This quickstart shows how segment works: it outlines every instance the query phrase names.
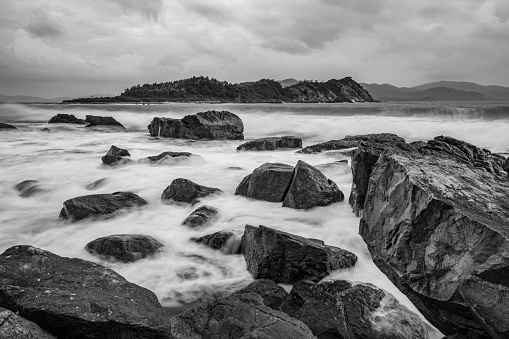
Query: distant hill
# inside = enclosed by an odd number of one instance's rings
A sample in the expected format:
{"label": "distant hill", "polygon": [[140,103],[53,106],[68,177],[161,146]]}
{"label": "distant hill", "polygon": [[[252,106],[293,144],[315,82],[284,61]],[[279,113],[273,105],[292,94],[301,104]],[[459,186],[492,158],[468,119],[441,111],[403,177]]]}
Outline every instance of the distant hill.
{"label": "distant hill", "polygon": [[291,86],[299,83],[299,81],[295,79],[291,78],[287,79],[278,81],[281,85],[283,88]]}
{"label": "distant hill", "polygon": [[289,86],[283,87],[280,82],[269,79],[262,79],[258,81],[234,84],[206,77],[201,76],[169,82],[138,85],[128,88],[118,96],[101,98],[82,98],[65,101],[69,103],[144,102],[225,102],[248,103],[315,102],[370,102],[375,101],[367,90],[349,77],[341,79],[332,79],[325,82],[311,81],[302,81]]}
{"label": "distant hill", "polygon": [[0,94],[0,102],[5,103],[60,103],[65,100],[69,100],[71,98],[66,97],[50,98],[45,98],[29,96],[23,96],[19,95],[15,96],[11,96],[2,94]]}
{"label": "distant hill", "polygon": [[418,93],[415,97],[417,100],[424,101],[480,101],[486,99],[484,95],[478,92],[474,92],[464,91],[446,87],[433,87]]}

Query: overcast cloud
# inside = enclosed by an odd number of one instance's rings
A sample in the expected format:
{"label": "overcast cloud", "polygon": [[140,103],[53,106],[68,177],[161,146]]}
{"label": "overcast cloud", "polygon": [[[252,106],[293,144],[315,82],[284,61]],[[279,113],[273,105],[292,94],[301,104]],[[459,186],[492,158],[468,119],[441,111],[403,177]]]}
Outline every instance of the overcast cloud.
{"label": "overcast cloud", "polygon": [[16,1],[0,0],[0,93],[45,96],[75,96],[106,93],[118,94],[125,88],[140,83],[169,81],[197,75],[205,75],[232,82],[250,81],[265,78],[283,79],[287,78],[324,80],[351,76],[358,82],[390,83],[399,86],[411,86],[444,79],[509,86],[509,2],[505,0],[433,0],[423,1],[393,0],[102,0],[81,1],[73,0],[32,0]]}

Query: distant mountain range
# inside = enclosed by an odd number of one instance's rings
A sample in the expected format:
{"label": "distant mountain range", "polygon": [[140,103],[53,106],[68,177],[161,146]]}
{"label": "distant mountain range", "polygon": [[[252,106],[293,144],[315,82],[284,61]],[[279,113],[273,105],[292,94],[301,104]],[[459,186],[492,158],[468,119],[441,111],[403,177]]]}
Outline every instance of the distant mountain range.
{"label": "distant mountain range", "polygon": [[45,98],[29,96],[22,96],[20,95],[12,96],[1,94],[0,95],[0,102],[3,103],[61,103],[62,101],[70,99],[71,98],[66,97],[50,98]]}
{"label": "distant mountain range", "polygon": [[398,87],[388,84],[372,84],[360,83],[376,100],[385,101],[509,101],[509,87],[495,86],[485,86],[470,82],[438,81],[412,87]]}

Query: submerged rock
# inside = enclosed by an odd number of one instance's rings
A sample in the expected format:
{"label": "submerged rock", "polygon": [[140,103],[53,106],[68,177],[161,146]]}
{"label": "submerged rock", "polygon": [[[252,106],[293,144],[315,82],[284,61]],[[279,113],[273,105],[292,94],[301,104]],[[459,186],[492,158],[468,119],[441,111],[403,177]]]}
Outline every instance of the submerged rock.
{"label": "submerged rock", "polygon": [[203,237],[194,237],[190,239],[197,243],[205,245],[213,249],[219,250],[225,254],[239,254],[240,252],[241,239],[238,233],[231,231],[219,231],[214,233],[202,236]]}
{"label": "submerged rock", "polygon": [[54,116],[47,122],[50,123],[62,123],[81,124],[87,124],[87,121],[80,119],[76,118],[73,114],[64,114],[60,113],[55,116]]}
{"label": "submerged rock", "polygon": [[237,150],[256,151],[266,151],[279,149],[283,149],[302,148],[302,139],[292,136],[284,136],[282,137],[271,137],[258,139],[247,142],[237,147]]}
{"label": "submerged rock", "polygon": [[126,164],[132,162],[132,160],[123,158],[125,156],[130,156],[130,153],[125,149],[119,148],[114,145],[112,145],[110,149],[105,156],[102,157],[102,160],[103,164],[111,166]]}
{"label": "submerged rock", "polygon": [[111,194],[102,194],[88,195],[74,198],[67,200],[63,203],[63,207],[60,213],[60,218],[79,220],[89,217],[105,215],[111,214],[121,209],[143,206],[147,204],[146,201],[137,195],[131,192],[116,192]]}
{"label": "submerged rock", "polygon": [[122,124],[117,121],[112,117],[95,116],[91,115],[86,115],[86,117],[85,121],[90,124],[85,127],[98,126],[106,125],[113,126],[119,126],[123,128],[125,128]]}
{"label": "submerged rock", "polygon": [[158,117],[154,118],[148,127],[151,137],[166,137],[197,140],[201,139],[218,140],[224,139],[243,140],[243,133],[244,127],[241,119],[235,114],[225,111],[215,111],[210,111],[197,113],[196,115],[188,115],[181,119],[162,118]]}
{"label": "submerged rock", "polygon": [[107,178],[102,178],[100,179],[99,179],[86,185],[85,188],[88,190],[95,190],[105,185],[108,180]]}
{"label": "submerged rock", "polygon": [[40,182],[37,180],[26,180],[19,183],[14,187],[19,193],[19,194],[22,198],[26,198],[46,192],[45,191],[40,185]]}
{"label": "submerged rock", "polygon": [[192,161],[199,162],[204,162],[204,160],[201,156],[187,152],[174,152],[168,151],[160,154],[156,156],[151,156],[138,160],[142,163],[159,164],[167,164],[174,165],[179,163]]}
{"label": "submerged rock", "polygon": [[16,130],[18,129],[14,126],[9,124],[4,123],[0,123],[0,130]]}
{"label": "submerged rock", "polygon": [[241,246],[247,265],[247,269],[255,279],[270,279],[282,283],[289,283],[303,279],[308,279],[317,281],[326,276],[335,270],[352,267],[356,264],[357,258],[353,253],[339,248],[325,245],[321,240],[305,238],[263,226],[257,227],[246,225]]}
{"label": "submerged rock", "polygon": [[194,204],[199,202],[199,198],[205,197],[212,194],[220,193],[222,192],[220,189],[211,187],[203,186],[195,183],[187,179],[179,178],[172,181],[170,185],[163,191],[161,198],[163,200],[173,200],[177,202],[185,202]]}
{"label": "submerged rock", "polygon": [[365,284],[354,284],[341,280],[336,281],[328,281],[316,284],[302,281],[295,284],[290,293],[283,302],[280,309],[288,315],[305,323],[317,338],[388,339],[425,339],[429,338],[426,326],[420,318],[398,302],[392,295],[371,285]]}
{"label": "submerged rock", "polygon": [[167,320],[163,309],[154,293],[146,289],[127,281],[117,273],[103,266],[81,259],[61,257],[50,252],[29,246],[15,246],[6,250],[0,257],[0,305],[41,326],[52,334],[59,338],[123,338],[128,336],[132,338],[168,338]]}
{"label": "submerged rock", "polygon": [[306,154],[313,153],[318,153],[324,151],[339,150],[357,147],[374,147],[372,146],[382,147],[386,144],[392,144],[405,143],[405,139],[390,133],[381,133],[379,134],[372,134],[349,136],[345,136],[345,138],[337,140],[331,140],[323,143],[312,145],[307,147],[297,152]]}
{"label": "submerged rock", "polygon": [[200,207],[194,211],[184,220],[182,224],[191,228],[201,227],[211,223],[216,219],[217,219],[217,215],[219,211],[214,207],[205,205]]}
{"label": "submerged rock", "polygon": [[43,329],[33,322],[30,321],[7,309],[0,307],[0,338],[5,339],[56,339],[56,337],[52,335]]}
{"label": "submerged rock", "polygon": [[158,249],[164,246],[160,242],[148,235],[136,234],[119,234],[98,238],[88,243],[85,247],[86,250],[92,254],[101,256],[112,257],[122,262],[133,262],[152,255],[157,252]]}
{"label": "submerged rock", "polygon": [[243,179],[236,189],[235,195],[240,195],[260,200],[263,200],[271,202],[282,202],[292,178],[294,169],[293,166],[277,163],[266,163],[255,169],[252,174],[250,174]]}

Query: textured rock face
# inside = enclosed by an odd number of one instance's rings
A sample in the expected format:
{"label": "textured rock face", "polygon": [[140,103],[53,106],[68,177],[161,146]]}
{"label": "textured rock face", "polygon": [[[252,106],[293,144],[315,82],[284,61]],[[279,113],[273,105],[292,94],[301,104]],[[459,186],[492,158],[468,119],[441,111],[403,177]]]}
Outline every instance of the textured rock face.
{"label": "textured rock face", "polygon": [[222,192],[221,190],[216,188],[204,186],[197,184],[187,179],[179,178],[174,180],[163,192],[161,198],[163,200],[173,200],[179,202],[185,202],[194,204],[200,201],[198,198],[209,196],[208,195]]}
{"label": "textured rock face", "polygon": [[290,148],[302,148],[302,139],[292,136],[285,136],[281,137],[275,137],[263,138],[250,141],[243,144],[237,147],[237,150],[258,151],[267,151],[279,149]]}
{"label": "textured rock face", "polygon": [[388,133],[381,133],[379,134],[373,134],[350,136],[345,136],[345,138],[338,140],[332,140],[322,143],[306,147],[298,152],[301,153],[318,153],[324,151],[339,150],[356,147],[371,147],[376,146],[381,147],[385,144],[390,144],[405,143],[406,140],[394,134]]}
{"label": "textured rock face", "polygon": [[342,192],[332,180],[328,179],[318,170],[312,166],[300,160],[299,160],[294,170],[292,181],[283,201],[283,207],[288,207],[298,209],[308,209],[317,206],[327,206],[335,202],[344,201],[344,195]]}
{"label": "textured rock face", "polygon": [[209,303],[205,303],[170,318],[171,330],[170,338],[178,339],[225,338],[251,338],[294,339],[315,338],[308,327],[300,321],[292,318],[280,311],[275,310],[265,305],[261,295],[254,293],[240,293],[218,299]]}
{"label": "textured rock face", "polygon": [[427,143],[417,143],[415,151],[388,151],[381,154],[370,176],[359,232],[367,244],[375,263],[401,291],[405,293],[427,319],[445,334],[468,333],[488,337],[488,333],[494,332],[501,338],[509,338],[509,251],[509,182],[499,169],[498,160],[485,150],[478,149],[452,138],[439,137]]}
{"label": "textured rock face", "polygon": [[239,234],[233,231],[220,231],[200,237],[194,237],[190,239],[193,241],[202,244],[214,249],[219,250],[225,254],[239,254],[240,250],[241,240]]}
{"label": "textured rock face", "polygon": [[114,145],[112,145],[110,149],[105,156],[102,157],[102,162],[106,165],[113,166],[127,163],[132,162],[132,160],[123,158],[125,156],[130,156],[130,153],[125,149],[119,148]]}
{"label": "textured rock face", "polygon": [[83,196],[74,198],[67,200],[63,203],[63,207],[60,213],[60,217],[68,219],[79,220],[89,217],[111,214],[120,209],[128,208],[146,205],[146,201],[137,195],[131,192],[116,192],[111,194],[100,194]]}
{"label": "textured rock face", "polygon": [[509,176],[509,158],[507,158],[503,164],[502,167],[508,174]]}
{"label": "textured rock face", "polygon": [[371,285],[361,284],[353,284],[348,281],[329,281],[316,284],[305,282],[299,282],[294,285],[289,295],[285,299],[280,309],[292,317],[302,321],[310,328],[315,336],[319,338],[346,338],[359,339],[363,338],[378,339],[425,339],[429,338],[426,326],[419,317],[400,304],[393,296]]}
{"label": "textured rock face", "polygon": [[214,207],[205,205],[200,207],[194,211],[184,220],[183,225],[187,226],[191,228],[201,227],[211,223],[216,219],[217,219],[217,215],[219,211]]}
{"label": "textured rock face", "polygon": [[76,118],[73,114],[60,114],[60,113],[48,120],[48,123],[63,123],[82,124],[87,124],[87,121],[80,119]]}
{"label": "textured rock face", "polygon": [[11,311],[4,308],[0,307],[0,338],[5,339],[56,339],[56,337],[50,334],[36,324],[22,317]]}
{"label": "textured rock face", "polygon": [[167,322],[164,312],[155,294],[148,290],[127,281],[115,272],[97,264],[79,259],[64,258],[49,252],[29,246],[16,246],[8,249],[0,256],[0,305],[39,325],[52,334],[60,338],[167,338],[168,334]]}
{"label": "textured rock face", "polygon": [[26,198],[43,193],[45,190],[41,188],[38,180],[26,180],[22,182],[21,182],[15,186],[15,188],[19,193],[20,197]]}
{"label": "textured rock face", "polygon": [[105,256],[109,258],[113,257],[119,261],[124,262],[133,262],[154,254],[160,248],[164,246],[160,242],[148,235],[136,234],[119,234],[98,238],[88,243],[85,247],[86,250],[92,254],[96,255]]}
{"label": "textured rock face", "polygon": [[281,305],[287,297],[288,293],[280,286],[273,281],[268,279],[258,279],[253,282],[244,288],[234,293],[234,294],[253,293],[260,295],[262,297],[264,305],[265,305],[275,310],[279,310]]}
{"label": "textured rock face", "polygon": [[91,115],[86,115],[85,121],[90,124],[86,127],[90,126],[111,125],[124,127],[122,124],[117,121],[112,117],[95,116]]}
{"label": "textured rock face", "polygon": [[245,177],[236,189],[235,195],[240,195],[256,199],[274,202],[279,202],[283,201],[285,194],[292,179],[294,170],[293,166],[277,163],[266,163],[255,169],[252,174]]}
{"label": "textured rock face", "polygon": [[16,130],[18,129],[14,126],[9,124],[4,123],[0,123],[0,130]]}
{"label": "textured rock face", "polygon": [[282,283],[288,283],[303,279],[319,280],[335,270],[352,267],[356,264],[357,258],[353,253],[342,249],[326,245],[320,240],[306,238],[262,226],[257,227],[246,225],[241,246],[247,265],[247,269],[255,279],[270,279]]}
{"label": "textured rock face", "polygon": [[244,128],[242,120],[235,114],[225,111],[208,111],[198,113],[195,115],[188,115],[181,119],[161,118],[157,117],[153,119],[151,123],[148,127],[150,135],[154,137],[166,137],[197,140],[201,139],[218,140],[228,139],[237,140],[244,140],[243,132]]}

